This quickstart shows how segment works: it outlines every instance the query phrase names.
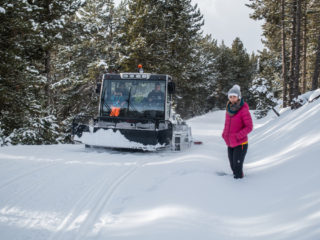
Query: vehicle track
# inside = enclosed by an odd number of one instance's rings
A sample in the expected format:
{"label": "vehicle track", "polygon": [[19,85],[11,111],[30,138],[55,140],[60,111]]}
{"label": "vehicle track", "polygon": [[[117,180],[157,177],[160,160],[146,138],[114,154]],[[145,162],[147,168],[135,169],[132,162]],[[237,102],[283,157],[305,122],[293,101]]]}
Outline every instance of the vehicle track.
{"label": "vehicle track", "polygon": [[[106,174],[102,181],[99,180],[96,185],[88,189],[78,201],[74,205],[74,206],[69,213],[63,220],[57,229],[57,232],[50,236],[49,240],[62,240],[69,239],[67,234],[72,230],[74,231],[72,239],[85,239],[92,230],[94,225],[102,211],[102,210],[106,208],[114,195],[117,189],[134,173],[143,165],[143,163],[137,164],[129,167],[124,171],[120,169],[120,173],[113,174],[111,178],[110,175]],[[77,223],[77,220],[81,214],[85,214],[84,219]],[[89,211],[86,214],[85,211]]]}
{"label": "vehicle track", "polygon": [[[2,205],[7,206],[12,205],[16,206],[20,203],[24,203],[28,199],[37,194],[46,194],[41,190],[45,189],[48,190],[48,181],[55,179],[60,178],[64,176],[65,172],[61,171],[59,168],[66,169],[60,163],[54,163],[56,164],[51,164],[32,170],[13,178],[4,184],[0,190],[0,194],[2,191],[6,191],[5,188],[9,188],[13,189],[15,187],[10,185],[18,184],[25,187],[23,189],[14,193],[14,199],[6,200],[10,202],[1,201]],[[50,171],[50,176],[44,182],[42,176],[41,178],[37,177],[34,178],[24,179],[29,177],[34,174],[39,173],[49,175],[45,173]],[[46,169],[49,169],[45,172],[41,172]],[[53,175],[52,173],[58,173]]]}
{"label": "vehicle track", "polygon": [[0,190],[1,190],[6,187],[15,182],[26,177],[34,174],[35,173],[39,172],[43,170],[51,167],[54,166],[58,165],[61,162],[54,162],[56,163],[47,164],[47,165],[36,168],[30,171],[26,171],[25,173],[19,175],[12,178],[0,185]]}

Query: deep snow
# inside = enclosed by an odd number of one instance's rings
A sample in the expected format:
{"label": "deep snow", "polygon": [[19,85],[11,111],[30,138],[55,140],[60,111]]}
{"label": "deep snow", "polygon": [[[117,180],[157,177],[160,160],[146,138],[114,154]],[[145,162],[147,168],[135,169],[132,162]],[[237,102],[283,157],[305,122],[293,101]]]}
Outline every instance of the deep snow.
{"label": "deep snow", "polygon": [[[167,239],[269,239],[320,239],[320,124],[320,99],[293,111],[289,110],[283,111],[280,118],[272,115],[258,121],[254,121],[255,128],[249,137],[249,148],[244,167],[245,179],[234,180],[230,174],[225,145],[221,137],[225,113],[221,111],[213,112],[190,120],[194,138],[204,141],[203,145],[195,146],[184,152],[134,153],[109,150],[87,150],[81,145],[27,146],[0,147],[0,239],[8,240],[15,239],[55,239],[134,239],[140,240]],[[215,174],[221,171],[229,173],[226,177]]]}

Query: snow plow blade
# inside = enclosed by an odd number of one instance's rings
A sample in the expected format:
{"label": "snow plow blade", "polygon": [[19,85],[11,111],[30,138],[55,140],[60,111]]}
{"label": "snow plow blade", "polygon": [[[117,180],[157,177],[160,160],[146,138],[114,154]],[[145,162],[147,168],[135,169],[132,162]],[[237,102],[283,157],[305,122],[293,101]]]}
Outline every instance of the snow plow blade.
{"label": "snow plow blade", "polygon": [[109,127],[102,127],[98,125],[104,125],[103,119],[99,119],[98,121],[93,121],[93,125],[80,123],[79,124],[79,118],[73,122],[73,129],[74,141],[83,143],[88,147],[92,147],[120,149],[130,149],[148,151],[155,151],[166,147],[171,144],[172,128],[171,123],[163,121],[157,123],[150,120],[146,122],[134,121],[130,121],[130,123],[123,121],[114,121],[112,125],[108,122]]}

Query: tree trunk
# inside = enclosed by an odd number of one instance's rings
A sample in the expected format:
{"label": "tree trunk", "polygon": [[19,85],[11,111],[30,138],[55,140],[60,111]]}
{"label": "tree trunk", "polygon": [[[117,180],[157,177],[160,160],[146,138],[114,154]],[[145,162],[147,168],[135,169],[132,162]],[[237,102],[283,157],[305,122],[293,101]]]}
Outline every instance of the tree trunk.
{"label": "tree trunk", "polygon": [[318,44],[316,54],[316,58],[314,71],[312,83],[312,90],[316,90],[318,87],[319,81],[320,65],[320,30],[318,33]]}
{"label": "tree trunk", "polygon": [[280,115],[278,111],[276,111],[276,110],[273,106],[272,108],[273,112],[279,117],[280,117]]}
{"label": "tree trunk", "polygon": [[283,98],[282,96],[283,102],[283,107],[287,107],[287,103],[288,99],[287,100],[288,88],[288,81],[287,77],[288,75],[287,70],[287,66],[286,39],[285,20],[285,0],[281,0],[281,16],[282,44],[282,74]]}
{"label": "tree trunk", "polygon": [[285,24],[285,0],[281,0],[281,4],[282,10],[281,14],[282,20],[282,69],[283,87],[283,107],[287,107],[287,86],[288,82],[287,75],[287,69],[286,50],[286,43]]}
{"label": "tree trunk", "polygon": [[289,103],[291,106],[294,96],[294,89],[295,73],[295,69],[296,63],[295,65],[296,56],[295,58],[296,48],[296,40],[295,42],[296,34],[296,18],[297,4],[297,0],[293,0],[292,5],[292,23],[291,42],[291,50],[290,69],[290,76],[289,87],[290,103]]}
{"label": "tree trunk", "polygon": [[294,70],[294,77],[293,94],[294,98],[297,98],[300,93],[299,87],[300,71],[300,61],[301,51],[300,53],[301,47],[301,1],[303,0],[297,0],[296,4],[296,23],[295,50],[295,58],[294,65],[295,63]]}
{"label": "tree trunk", "polygon": [[307,90],[307,55],[308,39],[307,20],[308,22],[307,13],[307,0],[304,0],[304,8],[303,27],[303,64],[302,83],[302,93],[305,93]]}
{"label": "tree trunk", "polygon": [[50,50],[46,50],[45,55],[45,60],[44,58],[45,64],[45,72],[47,80],[45,89],[45,93],[47,98],[47,103],[50,110],[50,112],[53,107],[53,95],[51,87],[52,82],[51,71],[51,54]]}

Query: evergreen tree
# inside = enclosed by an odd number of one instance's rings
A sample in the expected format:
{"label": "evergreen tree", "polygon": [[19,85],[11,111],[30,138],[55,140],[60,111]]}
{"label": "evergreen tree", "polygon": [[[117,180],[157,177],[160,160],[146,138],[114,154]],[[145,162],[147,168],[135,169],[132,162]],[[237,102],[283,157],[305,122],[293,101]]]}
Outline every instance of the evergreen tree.
{"label": "evergreen tree", "polygon": [[259,119],[266,116],[270,109],[277,105],[277,101],[274,97],[273,93],[272,84],[267,79],[257,77],[259,78],[254,79],[252,83],[252,88],[251,86],[250,90],[255,100],[256,104],[256,110],[254,113],[258,120]]}
{"label": "evergreen tree", "polygon": [[225,46],[223,42],[220,48],[220,53],[216,59],[215,63],[215,67],[217,76],[216,90],[214,93],[216,100],[216,107],[220,108],[224,108],[226,104],[227,99],[226,97],[229,90],[234,84],[238,84],[241,88],[242,95],[250,105],[254,105],[254,101],[249,90],[255,73],[256,67],[256,59],[255,55],[250,56],[244,48],[243,44],[239,38],[236,38],[233,42],[231,49]]}
{"label": "evergreen tree", "polygon": [[52,105],[48,104],[52,101],[53,95],[50,90],[50,85],[52,82],[52,74],[50,66],[51,54],[49,50],[53,48],[53,44],[63,40],[63,36],[60,32],[69,14],[72,14],[77,6],[76,1],[13,1],[7,0],[3,5],[4,13],[0,15],[5,24],[1,28],[1,42],[0,51],[3,56],[4,64],[1,64],[1,83],[0,98],[4,104],[1,107],[1,116],[2,132],[5,136],[7,142],[16,143],[38,144],[43,143],[53,143],[57,142],[58,134],[56,120]]}
{"label": "evergreen tree", "polygon": [[96,115],[98,108],[98,97],[95,92],[97,82],[101,81],[102,75],[110,66],[113,67],[117,64],[117,59],[115,37],[117,28],[114,15],[115,11],[114,4],[112,0],[95,1],[89,0],[77,13],[69,24],[75,25],[74,29],[80,30],[73,32],[73,37],[71,41],[59,46],[57,54],[54,61],[59,78],[52,87],[61,93],[56,104],[57,115],[66,137],[71,133],[69,127],[74,116],[80,114]]}
{"label": "evergreen tree", "polygon": [[216,80],[217,78],[215,90],[212,93],[215,99],[215,106],[222,109],[225,108],[227,100],[227,94],[230,88],[233,86],[234,82],[233,83],[234,77],[232,70],[231,72],[232,64],[232,59],[233,57],[231,49],[227,47],[224,43],[222,43],[219,48],[219,53],[214,63],[216,72]]}
{"label": "evergreen tree", "polygon": [[198,103],[198,111],[199,112],[195,111],[196,114],[204,113],[216,107],[216,100],[215,96],[216,92],[216,88],[218,80],[217,75],[218,71],[216,68],[216,62],[218,57],[220,53],[220,49],[217,44],[217,41],[210,36],[206,36],[199,41],[195,49],[197,49],[198,55],[193,64],[194,68],[193,72],[197,74],[196,77],[198,80],[199,84],[195,85],[194,88],[201,92],[195,95],[199,100],[195,102]]}
{"label": "evergreen tree", "polygon": [[28,108],[27,101],[28,83],[25,77],[29,64],[27,59],[29,57],[26,51],[27,45],[31,39],[32,26],[28,20],[25,9],[26,5],[21,1],[5,1],[1,6],[0,19],[1,23],[0,28],[0,97],[0,113],[1,132],[4,136],[8,136],[12,131],[14,129],[23,126],[24,110]]}
{"label": "evergreen tree", "polygon": [[257,72],[250,88],[250,92],[253,97],[254,101],[256,105],[256,109],[255,114],[258,119],[266,116],[270,109],[271,109],[276,105],[281,94],[282,85],[281,82],[281,59],[275,59],[271,52],[264,49],[260,54],[257,68]]}
{"label": "evergreen tree", "polygon": [[0,13],[1,24],[0,57],[1,61],[0,68],[0,95],[1,113],[0,118],[2,133],[2,139],[6,139],[3,143],[14,143],[19,142],[30,143],[26,137],[25,130],[36,133],[40,131],[42,126],[35,126],[35,122],[38,118],[38,114],[41,110],[41,104],[38,98],[39,87],[38,84],[40,82],[39,71],[35,68],[34,63],[40,59],[35,46],[39,43],[39,39],[36,34],[34,22],[30,15],[30,11],[34,9],[25,1],[6,1],[3,5],[4,12]]}
{"label": "evergreen tree", "polygon": [[179,97],[175,99],[177,107],[177,111],[181,113],[186,112],[183,102],[186,98],[188,94],[187,87],[192,84],[190,76],[190,64],[193,60],[192,57],[196,54],[194,48],[196,42],[199,38],[200,31],[203,24],[202,16],[196,5],[193,7],[190,0],[169,1],[161,1],[150,0],[146,1],[128,1],[129,12],[125,23],[122,29],[121,45],[123,50],[121,60],[122,71],[134,71],[139,63],[143,63],[145,71],[150,72],[166,73],[173,76],[178,85],[177,92]]}
{"label": "evergreen tree", "polygon": [[246,51],[242,42],[239,38],[237,38],[233,41],[231,49],[233,57],[232,60],[232,65],[230,68],[230,72],[231,70],[233,74],[232,85],[237,84],[241,86],[241,93],[242,95],[246,100],[249,104],[253,104],[249,89],[253,79],[254,73],[255,75],[256,65],[256,60],[255,55],[250,56]]}
{"label": "evergreen tree", "polygon": [[217,81],[216,77],[215,60],[219,53],[219,49],[217,45],[217,41],[213,40],[211,36],[205,36],[197,41],[194,46],[194,52],[192,56],[193,61],[186,66],[186,73],[189,77],[189,81],[183,85],[184,92],[178,95],[184,99],[179,104],[180,109],[184,111],[183,117],[191,117],[200,115],[205,113],[209,111],[215,107],[215,99],[213,93],[215,91],[216,81]]}

